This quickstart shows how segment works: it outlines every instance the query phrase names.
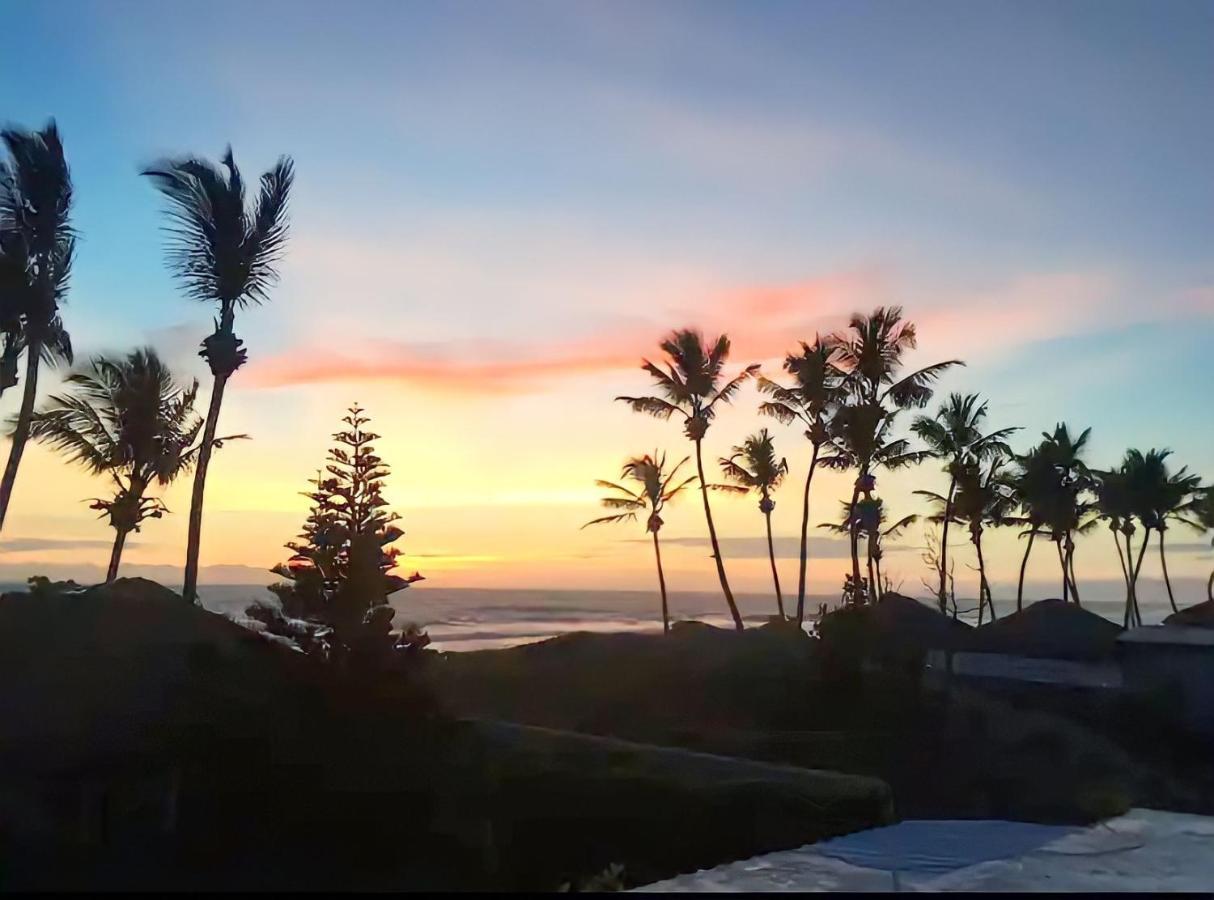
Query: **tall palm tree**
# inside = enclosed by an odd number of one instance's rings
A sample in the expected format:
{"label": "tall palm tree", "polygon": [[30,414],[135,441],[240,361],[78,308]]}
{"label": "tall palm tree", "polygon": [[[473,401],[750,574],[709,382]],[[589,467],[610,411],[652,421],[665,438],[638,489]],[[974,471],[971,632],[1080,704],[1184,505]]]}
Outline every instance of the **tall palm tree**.
{"label": "tall palm tree", "polygon": [[278,279],[276,265],[286,245],[288,232],[287,203],[294,176],[292,160],[284,156],[261,178],[259,194],[251,209],[246,208],[245,185],[229,147],[222,160],[222,168],[207,160],[192,157],[164,160],[143,171],[168,200],[169,263],[191,299],[216,305],[219,313],[214,332],[203,341],[200,355],[207,361],[214,379],[192,491],[183,595],[187,601],[195,603],[205,485],[225,387],[232,375],[248,357],[233,329],[236,310],[268,300],[268,290]]}
{"label": "tall palm tree", "polygon": [[0,164],[0,326],[4,339],[0,354],[0,390],[16,385],[19,353],[25,352],[25,382],[6,466],[0,481],[0,531],[3,527],[30,430],[41,363],[72,362],[71,343],[59,315],[59,306],[66,298],[74,255],[75,239],[70,220],[73,191],[71,178],[58,128],[52,120],[38,133],[9,128],[0,132],[9,160]]}
{"label": "tall palm tree", "polygon": [[[885,539],[898,537],[904,530],[920,518],[917,514],[907,515],[891,524],[887,522],[884,500],[874,497],[860,500],[854,506],[854,518],[859,524],[859,530],[866,536],[867,552],[867,565],[869,577],[869,594],[879,599],[884,593],[884,582],[881,566]],[[853,530],[853,506],[845,500],[842,504],[842,521],[838,523],[823,523],[818,526],[843,535],[850,535]],[[853,582],[853,593],[859,595],[863,582]]]}
{"label": "tall palm tree", "polygon": [[650,374],[663,396],[615,397],[620,401],[626,402],[633,410],[666,420],[674,416],[682,419],[686,436],[693,442],[704,510],[719,581],[736,629],[743,630],[744,624],[729,585],[712,516],[702,459],[702,442],[720,403],[729,403],[745,381],[757,374],[760,365],[749,365],[731,379],[722,382],[730,348],[728,336],[722,335],[708,345],[699,330],[683,329],[672,332],[659,346],[667,356],[666,371],[648,360],[642,360],[642,369]]}
{"label": "tall palm tree", "polygon": [[[888,411],[877,403],[862,402],[841,406],[831,421],[831,452],[819,460],[820,465],[833,469],[855,469],[861,473],[855,482],[849,504],[851,529],[849,535],[853,585],[860,586],[859,537],[866,529],[861,512],[864,504],[872,504],[876,481],[874,472],[882,468],[893,470],[920,463],[927,456],[926,451],[911,451],[908,440],[891,438],[890,433],[898,411]],[[872,600],[875,587],[870,578],[870,593],[866,597],[857,589],[854,595],[857,599]]]}
{"label": "tall palm tree", "polygon": [[770,495],[779,487],[789,470],[787,460],[783,458],[777,459],[773,439],[765,427],[759,432],[746,438],[742,445],[734,447],[730,458],[720,458],[719,463],[726,479],[731,484],[711,486],[720,489],[732,490],[742,493],[757,492],[759,496],[759,510],[764,515],[769,556],[779,615],[782,620],[787,618],[784,607],[775,558],[771,522],[771,514],[776,506]]}
{"label": "tall palm tree", "polygon": [[[833,361],[845,375],[844,383],[851,406],[865,409],[863,417],[888,416],[899,410],[924,407],[932,397],[933,385],[942,374],[952,367],[964,364],[958,359],[933,364],[903,375],[902,370],[904,354],[916,347],[917,337],[914,323],[903,320],[901,307],[879,307],[871,315],[853,314],[846,329],[832,337],[837,349]],[[860,455],[856,460],[858,476],[852,502],[853,510],[861,495],[869,498],[874,485],[871,461]],[[857,533],[851,537],[854,583],[860,583],[859,558],[855,548],[858,538]]]}
{"label": "tall palm tree", "polygon": [[801,342],[801,352],[788,354],[782,367],[792,376],[793,385],[788,388],[760,375],[757,381],[758,390],[772,398],[759,406],[760,413],[774,417],[783,424],[799,423],[805,426],[805,435],[812,445],[812,455],[804,486],[800,540],[800,558],[796,618],[799,626],[804,622],[804,613],[808,554],[809,503],[811,487],[821,449],[830,441],[830,420],[843,399],[842,374],[833,363],[835,349],[831,339],[816,335],[812,343]]}
{"label": "tall palm tree", "polygon": [[1016,503],[1021,513],[1018,521],[1027,527],[1021,535],[1028,538],[1019,569],[1017,596],[1017,611],[1022,611],[1025,578],[1028,562],[1037,536],[1046,533],[1046,518],[1049,502],[1056,480],[1056,472],[1051,461],[1039,445],[1014,458],[1018,469],[1009,479]]}
{"label": "tall palm tree", "polygon": [[69,392],[51,397],[47,407],[33,414],[31,437],[63,453],[93,473],[110,475],[116,489],[112,499],[96,499],[91,506],[107,517],[116,534],[105,581],[115,579],[127,537],[133,531],[139,531],[144,520],[161,517],[167,510],[160,499],[145,495],[153,484],[166,486],[191,467],[199,455],[202,420],[193,411],[198,389],[197,380],[185,386],[175,382],[170,371],[149,347],[118,358],[96,357],[86,370],[74,373],[65,380]]}
{"label": "tall palm tree", "polygon": [[971,462],[1009,456],[1011,452],[1006,440],[1017,428],[1006,428],[983,434],[983,427],[987,414],[987,404],[976,394],[963,395],[953,392],[940,407],[934,417],[919,415],[910,428],[927,446],[932,457],[943,460],[949,477],[949,485],[943,509],[939,561],[938,603],[942,613],[947,609],[947,575],[948,533],[958,474],[962,467]]}
{"label": "tall palm tree", "polygon": [[603,507],[621,511],[587,522],[582,528],[597,524],[635,521],[639,513],[648,510],[646,529],[652,536],[661,597],[661,608],[664,633],[669,633],[670,627],[667,593],[658,534],[663,524],[661,513],[667,504],[697,479],[695,475],[675,483],[678,471],[690,459],[686,456],[667,472],[665,454],[660,454],[655,450],[654,454],[628,459],[622,468],[621,480],[630,479],[640,484],[638,490],[632,490],[618,483],[600,480],[596,484],[615,493],[600,500]]}

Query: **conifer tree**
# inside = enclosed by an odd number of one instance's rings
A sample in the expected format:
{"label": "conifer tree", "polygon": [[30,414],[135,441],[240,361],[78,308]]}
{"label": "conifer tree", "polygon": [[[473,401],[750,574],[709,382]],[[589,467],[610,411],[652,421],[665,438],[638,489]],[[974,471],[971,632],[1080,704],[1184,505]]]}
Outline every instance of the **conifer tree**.
{"label": "conifer tree", "polygon": [[[356,403],[342,420],[347,427],[333,435],[336,445],[330,450],[324,471],[318,473],[307,496],[313,503],[298,540],[286,544],[293,556],[271,570],[287,580],[269,587],[278,596],[285,616],[322,625],[328,629],[327,648],[330,656],[379,652],[392,649],[391,624],[394,614],[387,597],[423,578],[418,572],[406,578],[393,573],[401,551],[389,546],[404,535],[381,492],[389,470],[371,444],[380,436],[366,429],[369,419]],[[408,637],[397,642],[397,647],[424,645],[424,635],[406,630]],[[249,611],[264,620],[264,613]]]}

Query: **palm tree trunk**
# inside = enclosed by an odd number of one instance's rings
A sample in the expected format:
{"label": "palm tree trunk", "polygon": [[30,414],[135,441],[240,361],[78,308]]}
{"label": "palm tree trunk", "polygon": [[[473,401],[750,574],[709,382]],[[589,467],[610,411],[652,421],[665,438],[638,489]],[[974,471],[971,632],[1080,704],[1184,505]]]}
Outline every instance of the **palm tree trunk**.
{"label": "palm tree trunk", "polygon": [[1017,595],[1017,612],[1021,611],[1023,607],[1023,590],[1027,564],[1036,534],[1036,529],[1034,528],[1030,531],[1030,535],[1022,561],[1019,572],[1018,588]]}
{"label": "palm tree trunk", "polygon": [[736,629],[740,631],[744,629],[744,625],[729,585],[721,554],[709,503],[707,484],[705,478],[702,461],[701,439],[694,440],[696,462],[704,508],[714,559],[720,583]]}
{"label": "palm tree trunk", "polygon": [[940,552],[939,585],[938,600],[942,613],[947,608],[947,592],[946,588],[948,533],[956,487],[956,476],[950,476],[950,483],[945,506],[941,537]]}
{"label": "palm tree trunk", "polygon": [[670,627],[666,585],[665,581],[659,543],[658,532],[652,532],[661,598],[661,605],[663,628],[664,635],[670,632]]}
{"label": "palm tree trunk", "polygon": [[1056,540],[1056,548],[1062,572],[1062,600],[1069,603],[1069,579],[1061,540]]}
{"label": "palm tree trunk", "polygon": [[777,599],[778,611],[781,620],[785,620],[786,616],[782,596],[774,553],[774,549],[771,522],[771,512],[765,512],[767,541],[769,550],[769,557],[775,590]]}
{"label": "palm tree trunk", "polygon": [[1175,612],[1179,611],[1175,601],[1166,562],[1165,543],[1165,535],[1166,529],[1162,528],[1162,522],[1159,531],[1159,546],[1161,566],[1166,589],[1172,610]]}
{"label": "palm tree trunk", "polygon": [[874,563],[876,576],[879,589],[879,596],[883,595],[884,585],[881,569],[881,554],[879,553],[874,556]]}
{"label": "palm tree trunk", "polygon": [[879,597],[879,592],[876,585],[874,566],[874,546],[875,535],[869,535],[867,542],[866,552],[867,556],[867,567],[869,586],[868,585],[867,598],[869,603],[874,603]]}
{"label": "palm tree trunk", "polygon": [[128,531],[124,529],[116,529],[115,537],[105,581],[107,584],[112,582],[116,579],[124,546]]}
{"label": "palm tree trunk", "polygon": [[0,485],[0,530],[2,532],[20,464],[29,435],[37,388],[38,371],[42,345],[40,340],[31,340],[26,349],[27,353],[25,383],[22,402],[12,437],[12,442],[7,462]]}
{"label": "palm tree trunk", "polygon": [[808,530],[810,490],[819,454],[819,446],[814,444],[813,453],[804,488],[800,546],[800,562],[798,586],[797,613],[797,622],[799,628],[803,625],[804,619],[808,550]]}
{"label": "palm tree trunk", "polygon": [[1131,605],[1130,600],[1130,591],[1129,572],[1126,563],[1126,554],[1123,552],[1118,529],[1112,528],[1111,530],[1115,540],[1119,561],[1123,574],[1123,579],[1125,583],[1126,593],[1126,602],[1125,611],[1123,617],[1123,628],[1129,627]]}
{"label": "palm tree trunk", "polygon": [[996,615],[994,607],[989,584],[986,575],[985,565],[980,532],[974,540],[979,565],[980,583],[980,611],[983,596],[990,612],[992,622],[996,620]]}
{"label": "palm tree trunk", "polygon": [[860,569],[858,545],[858,530],[855,518],[855,512],[860,492],[858,479],[854,488],[851,503],[849,509],[849,530],[850,552],[852,563],[853,590],[852,597],[852,603],[858,603],[860,594]]}
{"label": "palm tree trunk", "polygon": [[182,593],[185,600],[191,603],[197,603],[197,583],[205,483],[225,387],[229,376],[216,374],[194,476],[189,519],[187,551]]}
{"label": "palm tree trunk", "polygon": [[1131,592],[1135,622],[1138,626],[1142,624],[1141,614],[1138,602],[1137,592],[1136,588],[1139,575],[1149,540],[1151,528],[1144,528],[1143,542],[1139,552],[1138,559],[1133,569],[1131,579]]}
{"label": "palm tree trunk", "polygon": [[1214,603],[1214,571],[1212,571],[1207,584],[1207,593],[1209,602]]}
{"label": "palm tree trunk", "polygon": [[1073,539],[1068,530],[1066,537],[1065,557],[1070,583],[1070,593],[1076,605],[1081,606],[1081,603],[1077,587],[1077,581],[1074,570],[1074,555],[1075,547]]}

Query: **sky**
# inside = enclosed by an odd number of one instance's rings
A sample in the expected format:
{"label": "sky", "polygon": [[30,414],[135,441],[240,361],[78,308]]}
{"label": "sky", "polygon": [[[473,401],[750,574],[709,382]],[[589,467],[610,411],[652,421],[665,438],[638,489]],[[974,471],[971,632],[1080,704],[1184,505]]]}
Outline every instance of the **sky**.
{"label": "sky", "polygon": [[[211,326],[212,308],[186,299],[166,267],[163,204],[138,169],[167,154],[220,155],[229,143],[250,180],[288,153],[297,164],[290,243],[270,302],[237,317],[251,360],[229,383],[219,430],[253,436],[216,452],[208,485],[202,558],[204,582],[262,580],[306,515],[305,489],[350,402],[366,406],[393,474],[385,494],[403,518],[405,566],[446,587],[650,588],[655,578],[643,524],[579,530],[598,513],[595,479],[617,477],[622,460],[660,447],[677,459],[691,451],[677,424],[643,419],[612,398],[647,390],[638,362],[675,326],[731,335],[736,364],[760,362],[771,376],[796,341],[843,326],[850,311],[901,304],[921,335],[910,364],[965,359],[939,386],[989,397],[991,425],[1023,427],[1013,443],[1024,448],[1059,421],[1092,428],[1090,463],[1111,466],[1128,446],[1172,448],[1176,462],[1214,478],[1210,351],[1214,334],[1214,2],[1093,0],[921,2],[566,2],[210,3],[60,2],[1,0],[0,119],[30,128],[58,120],[75,180],[79,252],[65,319],[81,357],[151,344],[186,378],[207,376],[195,350]],[[106,486],[35,446],[26,455],[0,550],[0,579],[95,571],[107,561],[110,533],[86,504]],[[774,513],[784,582],[795,583],[799,495],[810,446],[795,430],[759,420],[753,387],[715,421],[705,444],[708,465],[765,423],[793,470]],[[756,500],[718,496],[713,498],[734,587],[768,589]],[[699,500],[689,495],[666,515],[667,579],[675,590],[714,586]],[[183,560],[189,483],[174,484],[164,495],[172,516],[149,522],[126,552],[127,570],[173,574]],[[938,465],[882,477],[878,488],[897,515],[924,511],[912,491],[945,487]],[[923,528],[914,527],[885,563],[897,584],[921,592]],[[1075,561],[1080,581],[1117,578],[1117,560],[1104,531],[1082,541]],[[1177,532],[1171,569],[1186,585],[1209,572],[1208,538]],[[836,591],[847,549],[818,533],[810,590]],[[987,554],[997,590],[1014,582],[1020,542],[993,534]],[[815,488],[813,523],[835,519],[850,479],[828,472]],[[1057,560],[1040,553],[1029,579],[1056,580]],[[960,549],[957,579],[976,581],[968,548]],[[0,415],[16,411],[17,390],[0,400]]]}

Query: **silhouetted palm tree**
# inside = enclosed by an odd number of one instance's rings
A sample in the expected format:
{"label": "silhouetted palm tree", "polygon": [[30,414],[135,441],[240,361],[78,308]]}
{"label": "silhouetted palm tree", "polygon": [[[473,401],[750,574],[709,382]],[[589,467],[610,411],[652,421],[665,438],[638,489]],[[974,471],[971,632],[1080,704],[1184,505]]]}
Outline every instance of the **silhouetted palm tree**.
{"label": "silhouetted palm tree", "polygon": [[1043,433],[1043,440],[1037,449],[1044,471],[1043,491],[1036,497],[1039,517],[1057,547],[1063,578],[1063,600],[1073,599],[1076,604],[1080,602],[1074,572],[1074,536],[1094,526],[1096,519],[1087,518],[1093,507],[1084,497],[1091,488],[1092,479],[1082,457],[1090,435],[1090,428],[1073,437],[1067,425],[1059,423],[1052,433]]}
{"label": "silhouetted palm tree", "polygon": [[[869,595],[879,599],[884,594],[884,577],[881,571],[884,542],[886,538],[895,538],[904,530],[920,518],[917,514],[908,515],[888,525],[883,499],[874,497],[860,500],[854,506],[845,500],[842,504],[843,521],[839,523],[822,523],[818,527],[849,536],[855,529],[866,536]],[[857,597],[865,593],[864,581],[852,581],[852,594]]]}
{"label": "silhouetted palm tree", "polygon": [[743,493],[756,492],[760,495],[759,508],[765,519],[769,556],[779,615],[782,620],[786,618],[775,558],[771,522],[771,516],[775,503],[770,494],[779,487],[788,472],[787,459],[777,459],[772,438],[766,427],[756,434],[749,436],[742,445],[734,447],[731,457],[719,459],[725,478],[733,484],[711,486],[720,489],[733,490]]}
{"label": "silhouetted palm tree", "polygon": [[[858,512],[860,504],[872,501],[876,478],[872,473],[881,468],[894,470],[921,462],[927,455],[926,451],[912,451],[906,439],[891,439],[890,432],[897,413],[888,411],[878,404],[870,403],[847,404],[838,410],[831,422],[831,453],[819,459],[820,464],[831,469],[855,469],[861,472],[853,487],[848,519],[852,524],[849,540],[853,569],[853,585],[861,584],[858,542],[860,533],[864,530],[861,516]],[[854,596],[861,598],[858,590]]]}
{"label": "silhouetted palm tree", "polygon": [[[831,338],[837,347],[834,362],[845,375],[844,384],[852,406],[865,410],[861,415],[866,418],[877,417],[878,422],[866,427],[872,434],[879,426],[879,419],[899,410],[925,407],[933,393],[932,385],[948,368],[964,364],[958,359],[933,364],[904,375],[901,371],[904,354],[916,346],[916,332],[913,323],[903,320],[901,307],[879,307],[871,315],[853,314],[847,329]],[[862,454],[856,458],[858,476],[853,494],[853,507],[861,496],[870,497],[874,485],[871,461]],[[859,557],[856,548],[857,535],[851,538],[854,582],[860,583]]]}
{"label": "silhouetted palm tree", "polygon": [[[1122,627],[1128,628],[1142,623],[1137,608],[1134,586],[1130,575],[1133,559],[1131,541],[1135,530],[1135,505],[1130,486],[1128,475],[1124,465],[1117,469],[1093,473],[1097,515],[1106,521],[1115,541],[1126,591],[1126,601]],[[1122,543],[1123,538],[1126,546],[1123,552]]]}
{"label": "silhouetted palm tree", "polygon": [[1205,530],[1195,514],[1201,502],[1201,480],[1199,476],[1188,472],[1187,467],[1182,467],[1179,471],[1167,473],[1166,478],[1158,488],[1151,504],[1158,533],[1161,568],[1168,597],[1173,612],[1178,611],[1167,567],[1165,542],[1170,523],[1178,523],[1198,531]]}
{"label": "silhouetted palm tree", "polygon": [[[1214,530],[1214,486],[1207,486],[1199,497],[1194,510],[1198,522],[1207,530]],[[1214,571],[1212,571],[1207,583],[1207,594],[1209,602],[1214,603]]]}
{"label": "silhouetted palm tree", "polygon": [[834,347],[831,340],[816,335],[812,343],[801,342],[801,352],[787,355],[783,368],[793,377],[793,387],[785,387],[760,375],[757,382],[759,390],[773,399],[759,406],[760,413],[772,416],[784,424],[800,423],[805,426],[805,434],[813,449],[804,487],[800,541],[800,559],[796,617],[799,626],[804,620],[808,551],[809,503],[811,486],[822,447],[830,441],[830,420],[843,398],[842,375],[833,363]]}
{"label": "silhouetted palm tree", "polygon": [[1057,477],[1054,467],[1039,445],[1016,457],[1017,470],[1009,479],[1017,505],[1022,513],[1018,521],[1025,526],[1028,539],[1019,570],[1017,594],[1017,611],[1022,610],[1024,586],[1027,565],[1037,535],[1046,533],[1046,516],[1048,512],[1049,502]]}
{"label": "silhouetted palm tree", "polygon": [[[66,379],[67,393],[51,397],[48,407],[33,414],[31,436],[63,453],[95,474],[108,474],[117,488],[112,499],[96,499],[91,506],[107,517],[116,534],[106,578],[107,582],[116,577],[127,536],[140,528],[144,519],[161,517],[166,510],[160,499],[146,496],[146,492],[154,483],[165,486],[191,467],[197,458],[202,419],[193,412],[199,384],[179,385],[152,349],[137,350],[122,358],[96,357],[87,371],[72,374]],[[215,440],[215,447],[225,440],[243,436]]]}
{"label": "silhouetted palm tree", "polygon": [[600,480],[595,484],[616,493],[601,499],[603,507],[622,511],[586,523],[583,528],[597,524],[635,521],[639,513],[648,510],[646,529],[652,536],[660,588],[663,631],[668,634],[670,627],[667,593],[658,534],[663,524],[661,513],[667,504],[697,479],[691,476],[676,484],[675,479],[680,468],[689,460],[687,456],[667,472],[665,455],[655,451],[653,455],[631,458],[622,467],[621,478],[636,481],[640,486],[637,492],[617,483]]}
{"label": "silhouetted palm tree", "polygon": [[705,515],[719,580],[736,629],[742,630],[744,625],[729,585],[711,512],[702,461],[702,441],[720,403],[728,403],[744,382],[758,372],[759,364],[748,365],[737,375],[721,384],[730,346],[729,338],[723,334],[708,346],[699,331],[686,329],[675,331],[659,345],[667,356],[666,371],[645,359],[641,367],[652,376],[664,397],[634,397],[622,396],[615,398],[629,404],[633,410],[666,420],[674,416],[684,419],[684,433],[693,443]]}
{"label": "silhouetted palm tree", "polygon": [[940,407],[934,417],[917,416],[910,429],[926,443],[932,457],[943,460],[949,477],[949,485],[941,518],[942,523],[939,562],[938,604],[942,613],[947,611],[947,573],[948,533],[959,468],[971,462],[1009,456],[1011,452],[1006,440],[1018,428],[1005,428],[986,434],[982,431],[987,414],[987,404],[976,394],[962,395],[954,392]]}
{"label": "silhouetted palm tree", "polygon": [[40,363],[72,360],[71,342],[59,316],[59,306],[66,298],[74,254],[75,238],[70,222],[73,188],[62,142],[53,120],[39,133],[7,128],[0,135],[9,157],[0,167],[0,327],[4,339],[0,354],[0,391],[17,383],[18,354],[26,353],[25,385],[6,466],[0,482],[0,526],[2,530],[28,437],[36,396]]}
{"label": "silhouetted palm tree", "polygon": [[1010,515],[1016,504],[1012,486],[1003,478],[1004,457],[995,455],[985,468],[978,460],[970,458],[960,463],[954,468],[955,492],[950,498],[928,491],[915,491],[934,501],[942,510],[932,519],[943,522],[945,515],[966,526],[977,557],[980,580],[979,591],[979,625],[983,620],[983,608],[989,609],[992,621],[997,618],[985,563],[982,540],[985,530],[989,527],[1002,527],[1014,521]]}
{"label": "silhouetted palm tree", "polygon": [[183,595],[189,602],[195,602],[205,486],[210,457],[226,384],[231,375],[246,361],[246,352],[234,332],[234,313],[249,304],[268,301],[268,290],[278,277],[275,266],[285,247],[288,232],[287,203],[294,175],[291,159],[283,157],[261,178],[260,191],[252,209],[246,209],[245,184],[228,147],[220,168],[207,160],[190,157],[162,161],[144,171],[169,201],[170,235],[169,263],[192,299],[218,306],[214,332],[203,341],[201,353],[215,377],[192,492]]}

